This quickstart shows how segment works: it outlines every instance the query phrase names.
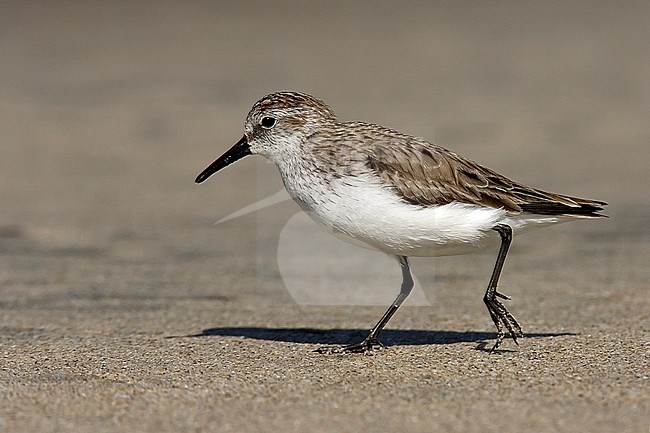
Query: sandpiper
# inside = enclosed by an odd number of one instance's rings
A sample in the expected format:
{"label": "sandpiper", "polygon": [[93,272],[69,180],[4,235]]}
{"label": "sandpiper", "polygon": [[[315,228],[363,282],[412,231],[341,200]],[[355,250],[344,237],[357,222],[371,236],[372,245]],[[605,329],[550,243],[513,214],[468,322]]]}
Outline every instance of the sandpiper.
{"label": "sandpiper", "polygon": [[340,122],[324,102],[308,94],[295,92],[279,92],[267,95],[255,103],[246,118],[243,137],[231,148],[205,169],[195,180],[199,184],[221,169],[248,155],[259,154],[276,164],[288,193],[311,218],[341,234],[393,256],[397,259],[402,271],[401,290],[395,300],[362,342],[341,347],[317,349],[321,352],[370,352],[381,345],[378,335],[414,287],[407,257],[429,257],[461,254],[500,245],[496,262],[483,299],[498,333],[492,351],[499,347],[505,336],[504,326],[514,341],[523,336],[521,326],[498,298],[510,300],[496,289],[513,235],[532,229],[572,220],[601,217],[605,202],[551,193],[516,182],[490,169],[435,144],[379,125],[361,122]]}

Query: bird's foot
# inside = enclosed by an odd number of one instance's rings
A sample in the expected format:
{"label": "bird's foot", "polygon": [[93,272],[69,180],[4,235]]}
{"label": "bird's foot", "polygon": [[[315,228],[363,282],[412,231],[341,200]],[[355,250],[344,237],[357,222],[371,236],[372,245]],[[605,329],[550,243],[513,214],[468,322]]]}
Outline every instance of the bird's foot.
{"label": "bird's foot", "polygon": [[498,348],[506,336],[503,329],[505,327],[516,345],[518,345],[518,338],[524,336],[521,326],[515,318],[506,308],[501,302],[496,299],[498,297],[506,300],[510,300],[510,297],[496,291],[495,290],[493,298],[484,298],[484,301],[487,307],[491,317],[497,329],[497,338],[495,343],[489,353],[494,353]]}
{"label": "bird's foot", "polygon": [[351,353],[361,353],[367,355],[373,355],[375,349],[380,349],[385,346],[375,337],[370,337],[370,336],[358,343],[336,347],[324,346],[314,350],[319,353],[328,354]]}

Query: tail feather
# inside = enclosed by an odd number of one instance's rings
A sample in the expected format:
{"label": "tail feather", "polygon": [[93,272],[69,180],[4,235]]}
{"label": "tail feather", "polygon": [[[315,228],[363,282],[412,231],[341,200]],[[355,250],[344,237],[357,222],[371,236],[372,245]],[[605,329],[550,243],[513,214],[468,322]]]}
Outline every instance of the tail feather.
{"label": "tail feather", "polygon": [[576,217],[597,218],[608,218],[608,216],[600,213],[608,203],[602,201],[545,193],[552,197],[552,200],[545,200],[533,201],[520,205],[522,211],[543,215],[552,215]]}

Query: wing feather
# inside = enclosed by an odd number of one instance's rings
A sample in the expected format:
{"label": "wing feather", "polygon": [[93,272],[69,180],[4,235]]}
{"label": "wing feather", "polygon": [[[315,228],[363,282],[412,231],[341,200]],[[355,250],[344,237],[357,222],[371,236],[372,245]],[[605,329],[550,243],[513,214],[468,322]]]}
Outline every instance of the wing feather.
{"label": "wing feather", "polygon": [[490,169],[443,148],[421,140],[406,136],[399,135],[404,141],[399,146],[387,144],[393,140],[377,140],[367,158],[366,165],[399,194],[403,199],[412,204],[423,206],[441,205],[456,202],[502,208],[512,213],[529,212],[547,215],[558,215],[582,217],[601,217],[605,215],[598,214],[606,203],[602,201],[585,199],[547,192],[518,183]]}

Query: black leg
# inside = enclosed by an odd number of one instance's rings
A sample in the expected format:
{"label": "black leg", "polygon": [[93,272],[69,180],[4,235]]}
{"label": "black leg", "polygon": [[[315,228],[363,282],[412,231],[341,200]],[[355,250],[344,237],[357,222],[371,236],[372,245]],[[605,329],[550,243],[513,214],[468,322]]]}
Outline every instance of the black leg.
{"label": "black leg", "polygon": [[501,236],[501,244],[496,263],[489,283],[483,299],[487,307],[491,317],[497,329],[497,339],[493,347],[490,352],[494,352],[499,346],[503,340],[505,335],[503,329],[504,325],[517,345],[517,337],[523,337],[523,333],[521,327],[515,318],[497,298],[497,297],[508,300],[511,298],[497,291],[498,282],[512,239],[512,230],[509,225],[499,224],[493,228]]}
{"label": "black leg", "polygon": [[403,256],[398,257],[402,272],[402,282],[400,292],[396,298],[388,309],[374,327],[370,331],[367,337],[361,342],[345,346],[335,348],[325,347],[321,347],[315,351],[322,353],[360,353],[371,354],[374,348],[378,348],[383,347],[382,343],[378,340],[378,336],[388,322],[403,302],[409,295],[414,285],[407,257]]}

